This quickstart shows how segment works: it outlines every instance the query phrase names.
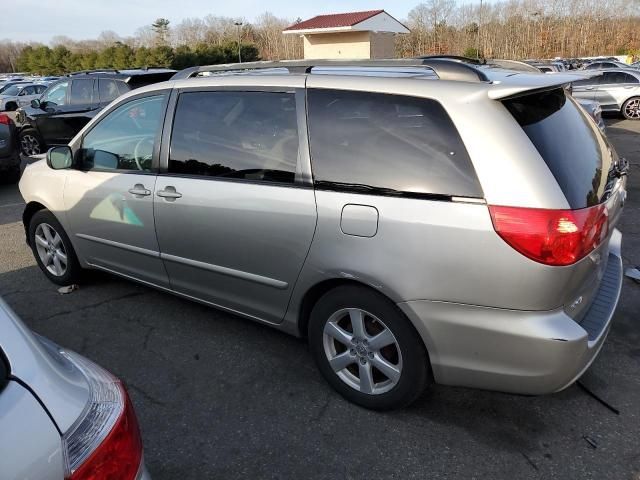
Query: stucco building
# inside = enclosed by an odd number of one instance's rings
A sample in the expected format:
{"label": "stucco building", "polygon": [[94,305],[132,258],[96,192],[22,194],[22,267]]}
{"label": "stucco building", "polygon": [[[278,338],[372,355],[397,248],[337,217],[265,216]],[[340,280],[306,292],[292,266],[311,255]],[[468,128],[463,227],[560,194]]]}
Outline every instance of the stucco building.
{"label": "stucco building", "polygon": [[282,33],[301,35],[304,40],[304,59],[375,58],[395,58],[394,38],[395,34],[404,34],[409,33],[409,29],[383,10],[367,11],[325,15],[320,15],[288,27]]}

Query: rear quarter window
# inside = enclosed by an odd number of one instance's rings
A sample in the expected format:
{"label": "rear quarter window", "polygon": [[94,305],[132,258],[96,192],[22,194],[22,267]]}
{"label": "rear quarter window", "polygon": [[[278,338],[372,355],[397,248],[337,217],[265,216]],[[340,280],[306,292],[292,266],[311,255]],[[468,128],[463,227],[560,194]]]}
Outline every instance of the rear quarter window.
{"label": "rear quarter window", "polygon": [[310,89],[308,93],[308,117],[314,184],[320,189],[357,190],[364,186],[370,188],[371,193],[396,194],[482,197],[482,192],[466,149],[452,121],[442,106],[434,100],[397,95],[338,90]]}
{"label": "rear quarter window", "polygon": [[582,111],[571,97],[566,95],[564,89],[559,88],[549,91],[536,93],[505,100],[504,104],[520,125],[540,154],[562,190],[571,208],[578,209],[595,205],[601,202],[605,194],[608,181],[608,173],[615,159],[615,153],[593,121]]}

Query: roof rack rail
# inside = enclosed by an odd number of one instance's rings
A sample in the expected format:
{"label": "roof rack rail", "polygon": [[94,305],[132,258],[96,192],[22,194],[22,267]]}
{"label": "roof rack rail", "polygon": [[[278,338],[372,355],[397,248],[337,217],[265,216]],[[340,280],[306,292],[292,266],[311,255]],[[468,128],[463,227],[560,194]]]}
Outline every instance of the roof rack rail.
{"label": "roof rack rail", "polygon": [[104,69],[85,70],[72,72],[66,75],[69,76],[87,74],[111,73],[113,73],[117,74],[121,72],[117,71],[119,70],[106,68]]}
{"label": "roof rack rail", "polygon": [[449,60],[476,65],[483,65],[487,63],[485,59],[479,59],[462,56],[452,55],[432,55],[430,56],[419,56],[415,58],[425,60],[437,59]]}
{"label": "roof rack rail", "polygon": [[428,58],[386,59],[358,60],[299,60],[265,61],[201,66],[191,67],[177,72],[171,79],[175,80],[193,78],[204,72],[216,73],[285,68],[291,74],[307,74],[312,73],[312,69],[318,67],[423,67],[431,69],[442,80],[452,80],[474,82],[480,82],[489,81],[488,77],[482,71],[467,64],[447,58]]}

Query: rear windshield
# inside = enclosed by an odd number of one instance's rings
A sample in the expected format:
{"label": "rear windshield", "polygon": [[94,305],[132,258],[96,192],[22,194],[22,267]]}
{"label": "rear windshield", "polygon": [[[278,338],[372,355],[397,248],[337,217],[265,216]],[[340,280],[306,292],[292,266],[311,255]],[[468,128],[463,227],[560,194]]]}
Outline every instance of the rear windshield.
{"label": "rear windshield", "polygon": [[539,152],[558,183],[572,209],[580,209],[600,203],[603,199],[608,181],[608,174],[614,161],[615,153],[597,127],[578,106],[573,98],[566,95],[562,88],[518,97],[504,101],[505,105],[521,126]]}

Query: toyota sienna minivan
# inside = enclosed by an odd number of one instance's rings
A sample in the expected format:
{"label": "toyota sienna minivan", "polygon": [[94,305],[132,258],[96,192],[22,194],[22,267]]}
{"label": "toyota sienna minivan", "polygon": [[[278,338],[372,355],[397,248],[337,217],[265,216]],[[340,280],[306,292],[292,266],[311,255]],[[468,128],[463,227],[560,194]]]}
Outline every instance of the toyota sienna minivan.
{"label": "toyota sienna minivan", "polygon": [[99,269],[305,337],[322,376],[345,398],[371,409],[391,409],[410,404],[431,382],[528,394],[551,393],[569,386],[592,364],[607,335],[622,287],[621,234],[616,228],[626,196],[626,162],[619,158],[599,128],[563,88],[576,76],[539,75],[476,67],[444,59],[388,61],[300,61],[197,67],[180,72],[170,81],[135,90],[113,101],[66,146],[50,149],[46,160],[28,166],[19,187],[26,202],[24,221],[28,242],[43,273],[59,286],[78,282],[84,269]]}

